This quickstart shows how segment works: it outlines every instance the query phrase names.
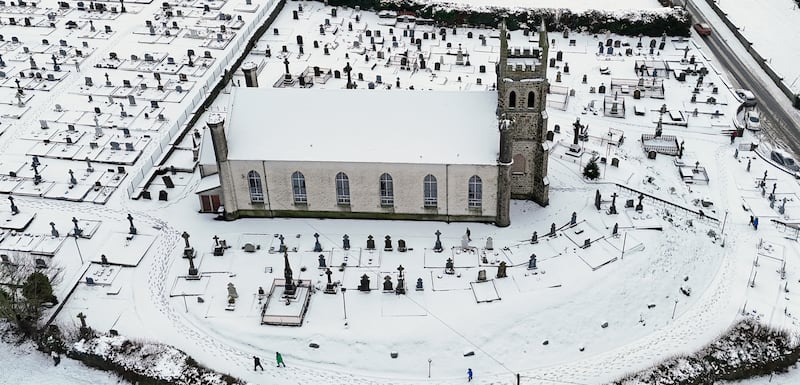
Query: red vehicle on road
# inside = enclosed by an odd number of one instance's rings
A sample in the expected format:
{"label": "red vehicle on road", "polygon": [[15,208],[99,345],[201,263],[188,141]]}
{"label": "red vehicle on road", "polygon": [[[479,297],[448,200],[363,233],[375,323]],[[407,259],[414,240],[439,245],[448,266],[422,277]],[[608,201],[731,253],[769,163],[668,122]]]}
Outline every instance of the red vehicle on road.
{"label": "red vehicle on road", "polygon": [[696,23],[695,25],[694,23],[694,28],[699,35],[703,36],[707,36],[711,35],[712,30],[710,26],[708,24],[704,23]]}

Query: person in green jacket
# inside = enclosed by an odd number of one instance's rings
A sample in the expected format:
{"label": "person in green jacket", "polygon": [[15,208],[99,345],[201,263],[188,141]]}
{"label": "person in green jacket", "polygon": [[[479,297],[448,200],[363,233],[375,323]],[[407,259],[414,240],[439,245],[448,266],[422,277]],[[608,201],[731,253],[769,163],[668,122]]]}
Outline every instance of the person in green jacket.
{"label": "person in green jacket", "polygon": [[276,352],[276,357],[277,367],[281,367],[281,366],[285,367],[285,364],[283,360],[282,355],[278,352]]}

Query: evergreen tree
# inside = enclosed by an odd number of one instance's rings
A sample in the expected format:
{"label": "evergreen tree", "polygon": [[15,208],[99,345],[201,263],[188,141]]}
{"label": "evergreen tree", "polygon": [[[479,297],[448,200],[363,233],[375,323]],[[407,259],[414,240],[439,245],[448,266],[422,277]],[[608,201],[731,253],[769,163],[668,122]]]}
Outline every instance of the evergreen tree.
{"label": "evergreen tree", "polygon": [[600,172],[599,167],[594,159],[591,159],[584,168],[583,172],[583,176],[591,180],[594,180],[600,177]]}

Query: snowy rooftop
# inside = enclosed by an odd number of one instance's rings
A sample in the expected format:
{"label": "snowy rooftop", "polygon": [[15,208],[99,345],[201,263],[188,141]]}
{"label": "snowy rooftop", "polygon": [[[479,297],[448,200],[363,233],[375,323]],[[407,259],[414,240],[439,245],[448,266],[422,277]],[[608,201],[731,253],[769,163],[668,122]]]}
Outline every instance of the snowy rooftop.
{"label": "snowy rooftop", "polygon": [[[366,162],[464,164],[495,164],[499,148],[496,113],[496,93],[491,91],[469,92],[395,90],[318,90],[259,88],[236,88],[233,94],[226,130],[229,143],[229,160],[255,160]],[[298,111],[298,106],[305,106],[305,111]],[[279,140],[256,140],[265,137]]]}

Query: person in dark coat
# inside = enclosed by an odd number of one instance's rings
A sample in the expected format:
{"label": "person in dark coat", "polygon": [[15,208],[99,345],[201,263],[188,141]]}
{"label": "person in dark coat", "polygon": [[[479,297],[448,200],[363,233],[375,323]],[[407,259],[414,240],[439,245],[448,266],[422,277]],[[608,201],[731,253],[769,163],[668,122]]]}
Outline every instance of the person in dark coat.
{"label": "person in dark coat", "polygon": [[468,381],[471,381],[473,378],[473,372],[471,368],[468,368],[467,373],[468,377]]}
{"label": "person in dark coat", "polygon": [[278,352],[276,352],[276,357],[277,367],[281,367],[281,366],[285,367],[286,366],[283,360],[282,355]]}
{"label": "person in dark coat", "polygon": [[256,356],[253,356],[254,364],[254,371],[257,371],[258,367],[259,368],[263,371],[264,369],[260,361],[260,358]]}
{"label": "person in dark coat", "polygon": [[59,365],[61,360],[60,355],[60,354],[55,351],[51,351],[51,356],[54,362],[54,366],[58,366]]}

